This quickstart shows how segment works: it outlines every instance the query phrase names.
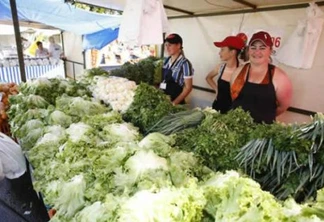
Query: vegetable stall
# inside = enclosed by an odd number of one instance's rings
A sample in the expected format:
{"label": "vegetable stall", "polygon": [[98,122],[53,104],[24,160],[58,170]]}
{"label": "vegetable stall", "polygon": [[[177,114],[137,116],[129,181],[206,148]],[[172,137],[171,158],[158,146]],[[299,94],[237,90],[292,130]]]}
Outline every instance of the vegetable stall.
{"label": "vegetable stall", "polygon": [[34,169],[35,189],[43,194],[45,203],[55,209],[56,213],[50,221],[130,221],[134,222],[155,221],[225,221],[285,221],[289,222],[324,221],[324,164],[323,160],[324,120],[323,114],[317,114],[311,123],[302,125],[285,125],[277,122],[271,125],[255,124],[247,113],[239,108],[223,115],[209,108],[202,110],[198,108],[190,110],[183,106],[173,106],[167,96],[153,85],[159,81],[160,75],[157,70],[161,64],[158,59],[149,58],[140,64],[128,64],[108,73],[98,69],[89,70],[83,79],[77,81],[66,79],[39,79],[20,84],[18,94],[9,96],[10,107],[8,113],[12,134],[19,142]]}

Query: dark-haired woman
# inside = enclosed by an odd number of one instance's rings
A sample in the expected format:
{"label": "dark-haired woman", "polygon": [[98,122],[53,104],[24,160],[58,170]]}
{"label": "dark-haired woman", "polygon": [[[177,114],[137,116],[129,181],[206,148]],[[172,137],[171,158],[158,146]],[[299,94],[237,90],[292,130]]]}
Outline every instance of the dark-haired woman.
{"label": "dark-haired woman", "polygon": [[[222,63],[217,65],[211,72],[209,72],[206,78],[207,83],[215,90],[216,94],[216,98],[212,105],[213,108],[221,113],[227,113],[230,109],[232,105],[232,100],[230,90],[230,81],[232,73],[240,66],[238,58],[242,49],[244,48],[244,41],[240,37],[236,36],[228,36],[221,42],[214,42],[215,46],[221,48],[219,53]],[[216,76],[216,81],[214,80]]]}

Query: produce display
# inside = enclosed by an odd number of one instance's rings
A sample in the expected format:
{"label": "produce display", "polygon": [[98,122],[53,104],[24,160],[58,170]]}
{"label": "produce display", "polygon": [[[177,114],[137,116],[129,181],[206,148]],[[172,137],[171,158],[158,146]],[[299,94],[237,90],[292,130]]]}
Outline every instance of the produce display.
{"label": "produce display", "polygon": [[139,127],[142,132],[146,132],[157,123],[160,119],[169,114],[175,113],[183,110],[186,108],[179,106],[173,106],[168,96],[164,94],[161,90],[155,88],[145,83],[141,83],[135,90],[135,95],[133,101],[127,111],[123,114],[123,118],[128,121]]}
{"label": "produce display", "polygon": [[133,64],[129,62],[127,62],[121,66],[121,68],[110,71],[109,75],[112,76],[116,76],[126,78],[132,81],[136,81],[136,84],[145,83],[151,85],[155,83],[159,83],[162,77],[162,72],[159,76],[159,72],[155,71],[159,69],[161,63],[159,58],[153,57],[149,57],[141,60],[137,63]]}
{"label": "produce display", "polygon": [[10,136],[10,130],[8,122],[8,117],[7,112],[9,108],[9,96],[18,94],[18,86],[14,83],[1,83],[0,86],[0,120],[1,132],[9,136]]}
{"label": "produce display", "polygon": [[135,94],[136,84],[134,81],[130,81],[127,79],[119,77],[109,76],[111,77],[96,77],[92,88],[93,96],[94,98],[102,101],[107,104],[111,105],[112,109],[116,111],[125,112],[131,104],[133,102],[133,98]]}
{"label": "produce display", "polygon": [[249,114],[240,109],[233,110],[226,114],[221,114],[209,108],[189,110],[182,106],[173,106],[168,97],[158,89],[142,81],[134,84],[131,79],[100,74],[96,75],[96,70],[87,80],[73,81],[62,79],[41,79],[21,84],[19,88],[20,93],[9,97],[10,107],[8,114],[13,134],[17,139],[34,169],[34,188],[43,194],[45,203],[57,211],[50,221],[64,221],[163,222],[206,222],[219,221],[264,222],[280,221],[291,222],[324,221],[324,191],[322,157],[324,134],[324,117],[320,114],[316,115],[311,123],[303,125],[285,125],[277,123],[270,125],[255,124]]}

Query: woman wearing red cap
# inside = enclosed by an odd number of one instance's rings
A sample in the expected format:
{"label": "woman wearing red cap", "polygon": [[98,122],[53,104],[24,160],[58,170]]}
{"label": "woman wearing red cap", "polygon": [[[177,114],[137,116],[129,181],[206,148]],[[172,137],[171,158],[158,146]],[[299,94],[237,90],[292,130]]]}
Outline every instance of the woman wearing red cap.
{"label": "woman wearing red cap", "polygon": [[191,64],[189,60],[184,56],[182,44],[183,44],[182,38],[177,34],[174,33],[169,35],[165,40],[165,47],[167,52],[170,56],[164,61],[163,68],[163,81],[160,85],[160,88],[163,89],[166,94],[170,96],[171,100],[174,105],[181,104],[185,104],[185,99],[192,90],[192,85],[193,69]]}
{"label": "woman wearing red cap", "polygon": [[255,122],[260,123],[265,123],[270,124],[274,122],[277,116],[284,112],[289,106],[292,95],[292,86],[290,81],[285,72],[279,68],[274,66],[270,63],[273,43],[270,35],[266,32],[261,31],[254,34],[250,40],[248,52],[250,62],[241,67],[238,68],[232,76],[231,83],[231,94],[233,101],[232,108],[242,107],[246,111],[250,112],[251,115]]}
{"label": "woman wearing red cap", "polygon": [[[217,96],[212,106],[214,109],[219,111],[222,113],[226,113],[231,107],[232,101],[230,91],[230,81],[232,73],[234,72],[239,65],[239,61],[238,57],[241,51],[244,47],[244,42],[240,37],[236,36],[228,36],[221,42],[214,42],[214,45],[221,48],[220,53],[219,51],[220,58],[224,63],[218,65],[210,72],[208,74],[206,78],[207,83],[215,90]],[[217,75],[217,82],[214,81],[214,79]]]}

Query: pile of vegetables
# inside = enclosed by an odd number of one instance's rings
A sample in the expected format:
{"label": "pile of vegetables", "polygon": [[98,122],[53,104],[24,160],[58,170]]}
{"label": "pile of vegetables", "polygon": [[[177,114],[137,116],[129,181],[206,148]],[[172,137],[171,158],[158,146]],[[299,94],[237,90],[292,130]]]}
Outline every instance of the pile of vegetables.
{"label": "pile of vegetables", "polygon": [[201,123],[196,127],[186,129],[177,133],[176,134],[176,144],[179,149],[191,152],[193,152],[204,160],[205,165],[216,171],[222,171],[234,169],[238,169],[238,163],[234,159],[242,146],[248,142],[249,138],[248,139],[249,134],[253,129],[254,125],[253,121],[249,114],[240,109],[233,110],[228,113],[229,114],[223,115],[209,108],[204,110],[205,117]]}
{"label": "pile of vegetables", "polygon": [[270,191],[280,199],[285,199],[292,195],[298,202],[316,196],[316,191],[324,186],[324,164],[323,160],[324,148],[323,142],[324,138],[324,118],[323,114],[316,114],[311,123],[300,125],[285,125],[281,124],[263,125],[257,126],[252,136],[254,138],[242,148],[236,159],[240,164],[246,173],[262,184],[263,189]]}
{"label": "pile of vegetables", "polygon": [[18,86],[14,83],[1,83],[0,86],[0,120],[1,132],[9,136],[10,136],[10,131],[8,123],[8,118],[7,111],[9,108],[9,96],[18,94]]}
{"label": "pile of vegetables", "polygon": [[93,68],[86,71],[83,77],[82,81],[89,84],[93,84],[97,76],[104,77],[113,76],[118,77],[125,78],[138,84],[142,83],[146,83],[150,85],[158,85],[162,80],[162,70],[163,60],[152,56],[141,60],[136,63],[126,62],[118,69],[111,70],[108,72],[100,68]]}
{"label": "pile of vegetables", "polygon": [[[319,114],[315,115],[311,123],[302,125],[286,125],[281,123],[267,124],[254,124],[249,114],[240,109],[233,110],[224,115],[222,115],[212,110],[207,109],[202,112],[206,115],[204,119],[200,124],[195,127],[176,132],[176,145],[179,149],[192,152],[204,160],[205,165],[216,171],[237,170],[245,173],[261,184],[262,189],[269,191],[279,199],[284,200],[291,196],[298,202],[302,202],[308,199],[316,197],[316,191],[324,186],[323,144],[324,138],[324,114]],[[169,125],[171,129],[179,124],[179,123],[175,122]],[[161,132],[168,133],[162,128]],[[172,114],[165,119],[172,118]]]}
{"label": "pile of vegetables", "polygon": [[134,81],[130,81],[125,78],[111,76],[109,77],[95,77],[95,84],[92,85],[92,92],[94,98],[102,101],[107,104],[111,106],[113,110],[118,111],[125,112],[133,101],[135,93],[136,85]]}
{"label": "pile of vegetables", "polygon": [[176,133],[187,128],[195,127],[201,123],[205,116],[203,112],[201,110],[197,109],[195,110],[190,110],[182,111],[172,114],[167,115],[163,117],[153,126],[149,129],[147,133],[154,132],[159,132],[165,135],[168,135]]}
{"label": "pile of vegetables", "polygon": [[173,106],[168,96],[164,94],[161,90],[155,88],[145,83],[140,83],[142,84],[138,85],[135,91],[135,95],[133,101],[127,110],[123,115],[123,118],[127,121],[132,123],[139,128],[141,132],[145,133],[159,121],[165,116],[170,114],[175,113],[186,109],[183,107],[177,106]]}
{"label": "pile of vegetables", "polygon": [[160,59],[155,57],[148,57],[148,58],[140,60],[139,62],[132,64],[134,63],[127,62],[120,67],[119,69],[112,70],[108,73],[112,76],[114,76],[126,78],[132,81],[136,82],[136,84],[145,83],[152,85],[155,83],[160,83],[160,82],[162,75],[158,75],[160,74],[156,71],[160,66]]}
{"label": "pile of vegetables", "polygon": [[88,85],[84,84],[84,83],[67,79],[62,79],[54,78],[50,79],[46,78],[39,78],[32,81],[19,84],[19,91],[23,94],[28,95],[30,94],[42,96],[45,100],[52,104],[54,104],[57,97],[61,96],[61,95],[65,94],[69,96],[76,96],[74,95],[83,96],[91,96],[91,92],[88,89]]}
{"label": "pile of vegetables", "polygon": [[[185,111],[183,107],[174,106],[162,92],[148,84],[142,83],[136,87],[133,100],[126,110],[113,109],[111,102],[104,104],[89,96],[88,86],[83,83],[58,79],[36,81],[22,84],[20,93],[9,98],[11,103],[9,114],[11,126],[23,149],[34,168],[35,189],[43,194],[45,203],[55,208],[57,212],[51,221],[142,221],[181,221],[185,222],[234,221],[250,222],[285,221],[290,222],[323,221],[324,197],[324,190],[318,190],[317,200],[299,204],[290,196],[285,202],[279,201],[269,192],[259,179],[269,176],[276,182],[283,182],[300,169],[309,169],[315,179],[314,192],[321,187],[321,164],[323,117],[318,115],[311,124],[302,126],[264,125],[255,125],[250,116],[241,109],[234,110],[224,115],[209,109]],[[253,148],[253,141],[259,141],[257,145],[263,149]],[[306,183],[305,190],[310,191],[311,183]],[[284,163],[283,168],[278,168],[279,161]],[[106,90],[116,90],[111,84]],[[282,183],[280,191],[288,183]],[[271,137],[273,146],[268,145]],[[270,151],[277,154],[271,156]],[[47,93],[50,88],[52,94]]]}

